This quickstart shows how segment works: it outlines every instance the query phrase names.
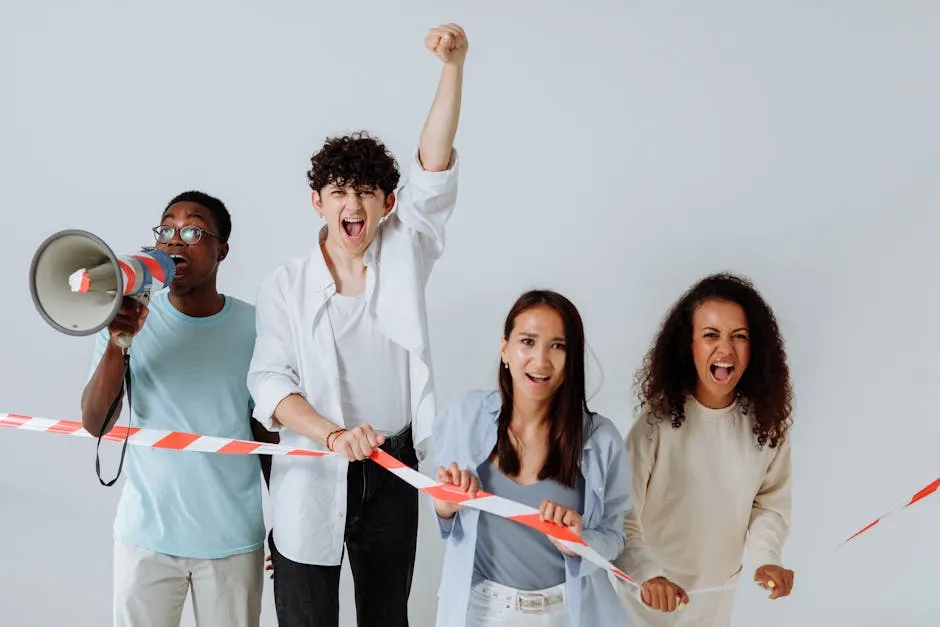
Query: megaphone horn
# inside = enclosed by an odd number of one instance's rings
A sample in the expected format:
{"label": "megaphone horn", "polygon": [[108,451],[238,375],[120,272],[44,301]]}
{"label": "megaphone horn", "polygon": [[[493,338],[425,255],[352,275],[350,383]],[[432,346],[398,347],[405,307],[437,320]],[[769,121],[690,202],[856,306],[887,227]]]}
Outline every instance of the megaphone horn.
{"label": "megaphone horn", "polygon": [[29,287],[34,304],[44,320],[56,330],[67,335],[80,336],[92,335],[107,327],[119,311],[123,297],[130,296],[144,304],[148,303],[152,294],[170,284],[175,276],[175,263],[166,253],[151,247],[141,248],[139,252],[119,256],[99,237],[87,231],[71,229],[53,234],[41,244],[34,255],[29,272]]}

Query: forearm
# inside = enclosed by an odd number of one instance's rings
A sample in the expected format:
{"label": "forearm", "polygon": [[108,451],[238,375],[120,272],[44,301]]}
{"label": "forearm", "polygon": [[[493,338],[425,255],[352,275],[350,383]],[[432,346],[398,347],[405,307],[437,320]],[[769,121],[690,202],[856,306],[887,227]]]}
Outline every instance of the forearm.
{"label": "forearm", "polygon": [[747,536],[747,551],[752,560],[758,565],[782,565],[782,550],[788,535],[788,523],[786,517],[776,511],[753,508]]}
{"label": "forearm", "polygon": [[616,558],[614,562],[619,568],[638,581],[642,582],[663,574],[663,570],[645,541],[642,526],[634,515],[628,514],[624,521],[625,542],[622,552]]}
{"label": "forearm", "polygon": [[436,93],[421,135],[419,145],[419,159],[423,168],[430,171],[443,171],[449,167],[460,114],[462,92],[463,64],[445,64],[442,70]]}
{"label": "forearm", "polygon": [[84,429],[92,435],[97,437],[108,432],[120,414],[122,406],[122,400],[118,403],[109,424],[105,424],[108,418],[107,414],[112,404],[121,392],[124,372],[124,357],[121,348],[109,342],[92,376],[83,390],[81,401],[82,422]]}
{"label": "forearm", "polygon": [[325,418],[313,409],[311,405],[300,394],[291,394],[280,401],[274,411],[274,418],[285,427],[313,441],[325,445],[327,436],[340,427]]}

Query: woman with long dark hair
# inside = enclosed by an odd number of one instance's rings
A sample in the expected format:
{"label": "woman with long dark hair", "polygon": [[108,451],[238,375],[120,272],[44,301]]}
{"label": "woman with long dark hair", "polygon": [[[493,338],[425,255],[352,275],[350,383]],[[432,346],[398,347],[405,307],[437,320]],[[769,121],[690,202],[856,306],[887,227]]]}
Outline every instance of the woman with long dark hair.
{"label": "woman with long dark hair", "polygon": [[[728,626],[745,549],[755,566],[754,581],[769,590],[772,600],[790,594],[794,573],[782,566],[782,548],[788,534],[791,500],[789,427],[791,423],[792,393],[785,350],[774,313],[748,279],[728,274],[709,275],[688,290],[670,310],[637,375],[642,412],[625,439],[632,470],[632,508],[625,521],[626,547],[616,564],[641,583],[641,588],[617,586],[636,627]],[[686,589],[718,587],[689,599]]]}
{"label": "woman with long dark hair", "polygon": [[[629,507],[629,470],[622,437],[611,420],[588,410],[585,392],[584,331],[580,313],[566,297],[551,291],[533,291],[523,294],[510,309],[503,330],[498,390],[468,392],[438,417],[433,435],[439,482],[456,485],[473,495],[477,488],[539,509],[542,519],[567,527],[603,556],[612,561],[624,546],[623,520]],[[573,554],[545,534],[510,520],[436,499],[434,506],[446,547],[438,603],[437,626],[526,625],[588,627],[625,624],[626,616],[605,571]]]}

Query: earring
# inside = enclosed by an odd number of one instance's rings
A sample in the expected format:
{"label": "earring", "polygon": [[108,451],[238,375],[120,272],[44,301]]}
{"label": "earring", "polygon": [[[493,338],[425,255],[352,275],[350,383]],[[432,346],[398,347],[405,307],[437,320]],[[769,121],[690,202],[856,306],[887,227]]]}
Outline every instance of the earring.
{"label": "earring", "polygon": [[507,362],[503,362],[503,364],[504,368],[508,370],[509,368],[508,364]]}

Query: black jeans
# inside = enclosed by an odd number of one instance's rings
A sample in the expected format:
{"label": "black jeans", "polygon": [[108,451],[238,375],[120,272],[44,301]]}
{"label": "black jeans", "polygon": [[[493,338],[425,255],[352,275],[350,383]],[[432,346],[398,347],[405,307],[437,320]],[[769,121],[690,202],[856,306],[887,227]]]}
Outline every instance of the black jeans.
{"label": "black jeans", "polygon": [[[347,476],[347,508],[345,543],[354,582],[358,627],[408,627],[408,605],[414,569],[418,526],[418,494],[415,489],[371,460],[350,463]],[[279,627],[337,627],[339,620],[339,586],[341,566],[321,566],[296,563],[279,554],[271,536],[269,540],[272,558],[275,605]],[[410,429],[385,441],[381,448],[416,470],[418,463]]]}

